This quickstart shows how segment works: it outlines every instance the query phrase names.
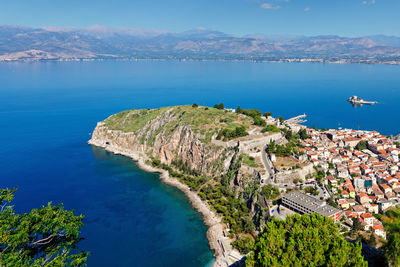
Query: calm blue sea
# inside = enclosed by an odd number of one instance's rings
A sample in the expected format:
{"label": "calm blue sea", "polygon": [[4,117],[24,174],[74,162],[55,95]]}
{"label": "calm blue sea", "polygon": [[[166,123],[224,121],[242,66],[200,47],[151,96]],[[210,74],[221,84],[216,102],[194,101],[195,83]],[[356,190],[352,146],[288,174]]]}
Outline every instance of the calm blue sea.
{"label": "calm blue sea", "polygon": [[[308,115],[307,125],[321,127],[348,127],[381,131],[385,134],[400,134],[400,67],[380,65],[354,65],[278,63],[208,62],[146,62],[106,61],[95,62],[0,63],[0,188],[19,186],[14,205],[18,211],[27,211],[51,201],[56,204],[63,202],[67,208],[86,215],[82,236],[86,237],[81,246],[90,251],[89,266],[206,266],[213,258],[206,237],[206,229],[198,213],[191,208],[184,195],[176,189],[161,184],[157,175],[143,172],[130,160],[121,156],[116,156],[86,144],[97,122],[116,112],[127,109],[198,103],[204,106],[222,102],[228,107],[258,108],[286,118],[304,113]],[[365,99],[380,101],[377,105],[354,108],[344,100],[353,95],[357,95]]]}

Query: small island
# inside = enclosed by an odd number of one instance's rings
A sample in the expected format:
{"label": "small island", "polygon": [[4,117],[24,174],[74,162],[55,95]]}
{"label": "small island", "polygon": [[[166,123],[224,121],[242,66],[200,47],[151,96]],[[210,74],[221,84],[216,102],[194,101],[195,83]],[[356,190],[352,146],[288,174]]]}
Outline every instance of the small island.
{"label": "small island", "polygon": [[347,100],[347,101],[353,104],[354,105],[373,105],[379,103],[375,101],[366,101],[363,99],[357,96],[353,96],[351,97]]}
{"label": "small island", "polygon": [[[340,262],[339,266],[366,266],[366,262],[361,253],[361,244],[355,240],[360,240],[373,247],[384,248],[389,261],[395,262],[399,257],[395,241],[400,235],[392,231],[400,222],[400,212],[394,203],[400,196],[400,184],[398,175],[399,153],[399,143],[392,141],[375,131],[321,129],[309,128],[300,124],[304,121],[305,114],[286,120],[282,117],[274,118],[271,113],[253,109],[226,109],[222,103],[211,107],[195,105],[165,107],[154,109],[129,110],[118,113],[97,124],[89,143],[115,153],[131,157],[145,171],[160,173],[160,177],[164,183],[176,187],[185,193],[193,206],[200,212],[208,228],[207,235],[211,249],[215,251],[216,260],[213,266],[229,266],[239,261],[245,262],[246,266],[274,265],[279,258],[278,266],[314,263],[318,261],[320,267]],[[285,235],[289,243],[293,238],[305,246],[303,250],[293,250],[284,242],[273,242],[273,240],[283,240],[281,235]],[[292,227],[298,227],[291,237],[284,234]],[[372,261],[378,262],[382,254],[376,253]],[[395,215],[390,220],[382,215],[388,213]],[[315,241],[302,243],[305,236]],[[264,250],[270,246],[282,248],[274,250]],[[285,259],[287,253],[292,255]]]}

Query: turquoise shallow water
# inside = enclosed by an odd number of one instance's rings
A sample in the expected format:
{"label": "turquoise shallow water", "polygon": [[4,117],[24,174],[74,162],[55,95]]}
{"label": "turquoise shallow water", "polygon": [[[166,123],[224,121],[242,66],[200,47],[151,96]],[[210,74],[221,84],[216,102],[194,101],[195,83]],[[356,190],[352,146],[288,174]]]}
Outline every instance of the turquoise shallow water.
{"label": "turquoise shallow water", "polygon": [[[319,127],[347,127],[378,130],[386,134],[396,134],[400,132],[399,106],[400,100],[400,68],[396,66],[368,65],[291,64],[223,62],[78,62],[12,63],[0,64],[0,187],[19,186],[15,202],[16,210],[25,211],[52,201],[56,203],[63,202],[66,207],[86,215],[82,246],[91,252],[88,266],[206,266],[213,258],[206,239],[206,229],[199,214],[191,208],[184,195],[174,188],[161,184],[157,175],[143,172],[129,159],[111,154],[86,144],[97,122],[117,112],[125,109],[196,103],[209,106],[222,101],[229,107],[256,108],[286,117],[295,116],[305,112],[308,116],[307,124]],[[369,100],[379,100],[379,105],[354,108],[344,100],[355,94]]]}

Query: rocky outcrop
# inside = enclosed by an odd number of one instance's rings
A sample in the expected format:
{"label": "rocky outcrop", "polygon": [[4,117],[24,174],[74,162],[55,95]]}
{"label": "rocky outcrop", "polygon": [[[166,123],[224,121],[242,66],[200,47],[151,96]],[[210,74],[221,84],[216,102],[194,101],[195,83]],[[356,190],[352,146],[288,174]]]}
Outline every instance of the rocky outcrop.
{"label": "rocky outcrop", "polygon": [[[226,178],[228,187],[236,187],[240,190],[245,190],[248,185],[260,184],[260,173],[254,168],[241,165],[241,153],[238,148],[238,141],[233,141],[226,145],[220,145],[212,140],[207,141],[198,129],[194,130],[188,120],[181,117],[183,113],[176,113],[173,108],[164,110],[153,116],[158,110],[143,115],[138,111],[128,111],[117,114],[102,122],[98,123],[88,143],[105,149],[112,152],[130,157],[136,161],[139,167],[146,171],[160,173],[161,180],[166,184],[176,187],[185,193],[194,207],[202,214],[205,223],[208,227],[207,237],[210,244],[210,248],[214,250],[216,259],[214,266],[227,266],[233,263],[231,241],[224,233],[225,225],[221,223],[221,218],[210,209],[207,203],[202,201],[196,192],[191,190],[188,186],[179,180],[169,176],[168,171],[150,166],[149,162],[157,160],[177,170],[183,166],[182,172],[195,171],[195,175],[205,175],[211,177],[216,177],[218,182],[221,176]],[[252,208],[251,217],[258,211],[255,204],[259,200],[252,195],[249,204]],[[144,120],[136,119],[134,125],[128,121],[133,117],[137,118],[138,114],[142,116],[151,115],[152,119]]]}
{"label": "rocky outcrop", "polygon": [[[91,140],[104,146],[111,145],[139,153],[143,156],[155,158],[168,165],[175,161],[181,161],[189,166],[189,168],[205,175],[212,176],[220,175],[226,172],[235,150],[233,147],[221,147],[216,145],[211,142],[207,144],[201,141],[202,135],[194,132],[189,126],[179,123],[179,119],[171,112],[165,112],[149,122],[140,129],[135,132],[124,132],[120,130],[110,130],[107,126],[105,122],[99,122],[93,133]],[[178,122],[175,125],[170,123],[174,121]]]}

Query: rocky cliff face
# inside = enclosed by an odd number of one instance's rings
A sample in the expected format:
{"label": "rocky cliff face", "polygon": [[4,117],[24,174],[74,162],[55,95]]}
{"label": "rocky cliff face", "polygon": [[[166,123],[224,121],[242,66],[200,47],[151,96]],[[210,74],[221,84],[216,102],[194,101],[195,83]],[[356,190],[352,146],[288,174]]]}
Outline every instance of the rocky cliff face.
{"label": "rocky cliff face", "polygon": [[143,158],[152,158],[157,159],[168,165],[179,160],[191,169],[205,175],[212,176],[219,175],[225,173],[228,169],[234,153],[234,148],[229,147],[223,148],[214,144],[202,142],[203,135],[194,132],[190,126],[182,124],[171,129],[168,124],[172,121],[179,119],[175,113],[166,111],[155,118],[149,121],[141,128],[134,132],[126,132],[119,130],[110,130],[107,126],[105,122],[99,122],[93,133],[92,137],[89,143],[94,143],[104,147],[111,146],[131,151],[135,153],[139,153]]}

